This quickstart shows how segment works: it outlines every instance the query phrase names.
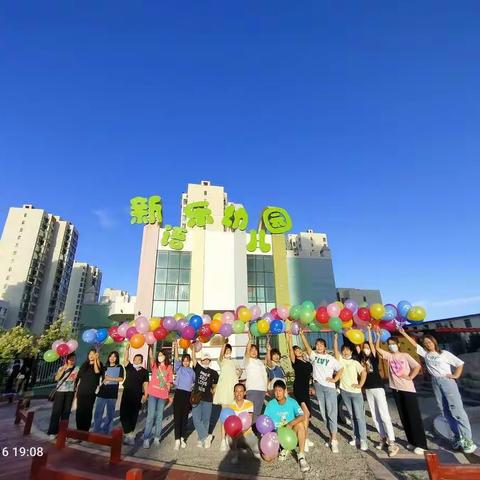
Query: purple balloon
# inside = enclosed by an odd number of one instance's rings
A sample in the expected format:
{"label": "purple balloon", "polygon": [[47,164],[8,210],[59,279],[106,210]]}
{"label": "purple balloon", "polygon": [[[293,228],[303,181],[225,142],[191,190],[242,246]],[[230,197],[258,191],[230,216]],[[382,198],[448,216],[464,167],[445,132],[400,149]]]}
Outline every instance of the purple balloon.
{"label": "purple balloon", "polygon": [[345,308],[347,308],[353,312],[354,314],[356,313],[358,309],[358,305],[356,301],[352,299],[347,299],[344,304]]}
{"label": "purple balloon", "polygon": [[273,431],[275,427],[273,420],[268,416],[264,415],[260,415],[257,419],[255,424],[257,429],[260,434],[264,435],[268,433]]}
{"label": "purple balloon", "polygon": [[182,329],[181,334],[182,338],[186,339],[187,340],[193,340],[193,339],[195,336],[195,330],[192,326],[188,325]]}
{"label": "purple balloon", "polygon": [[262,453],[268,458],[277,457],[280,446],[279,440],[276,432],[270,432],[262,436],[260,443],[260,448]]}
{"label": "purple balloon", "polygon": [[182,332],[183,330],[189,323],[186,318],[182,318],[176,322],[176,329],[178,332]]}
{"label": "purple balloon", "polygon": [[177,321],[173,318],[174,317],[168,316],[166,317],[165,317],[162,324],[165,329],[169,331],[171,331],[175,330]]}
{"label": "purple balloon", "polygon": [[291,325],[291,331],[292,335],[298,335],[300,331],[300,327],[298,323],[299,322],[294,321]]}
{"label": "purple balloon", "polygon": [[220,327],[219,331],[220,335],[221,335],[226,338],[230,336],[232,333],[232,325],[230,324],[224,324]]}
{"label": "purple balloon", "polygon": [[265,313],[262,318],[268,321],[269,324],[276,319],[274,315],[270,313]]}
{"label": "purple balloon", "polygon": [[132,327],[129,327],[126,333],[126,338],[129,340],[134,335],[138,333],[137,329],[135,327],[131,326]]}

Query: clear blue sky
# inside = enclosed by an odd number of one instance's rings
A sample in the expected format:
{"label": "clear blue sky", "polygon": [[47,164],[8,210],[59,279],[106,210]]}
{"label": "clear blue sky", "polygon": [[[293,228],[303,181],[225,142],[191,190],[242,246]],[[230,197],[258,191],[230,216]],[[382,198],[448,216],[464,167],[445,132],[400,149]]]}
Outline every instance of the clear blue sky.
{"label": "clear blue sky", "polygon": [[77,259],[99,265],[104,273],[104,285],[135,292],[142,229],[129,225],[128,206],[130,196],[160,194],[164,199],[167,221],[178,224],[180,196],[188,183],[206,179],[225,186],[231,200],[244,203],[253,218],[267,203],[287,207],[293,218],[295,232],[309,228],[329,234],[337,285],[381,289],[385,302],[423,301],[431,319],[480,311],[480,269],[478,208],[480,204],[480,3],[476,1],[448,2],[343,1],[229,1],[137,2],[117,1],[3,2],[0,23],[0,155],[1,169],[0,222],[5,218],[9,207],[30,203],[73,221],[81,232]]}

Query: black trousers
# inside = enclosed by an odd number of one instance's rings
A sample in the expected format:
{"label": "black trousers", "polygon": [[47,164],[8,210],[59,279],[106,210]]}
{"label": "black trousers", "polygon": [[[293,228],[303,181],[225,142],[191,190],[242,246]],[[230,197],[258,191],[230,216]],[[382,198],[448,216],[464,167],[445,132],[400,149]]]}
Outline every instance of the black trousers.
{"label": "black trousers", "polygon": [[90,394],[77,394],[76,426],[78,430],[89,431],[91,425],[92,419],[93,409],[96,398],[95,392]]}
{"label": "black trousers", "polygon": [[422,419],[419,408],[417,396],[415,392],[408,392],[396,390],[393,390],[395,401],[400,418],[403,427],[408,441],[411,445],[425,449],[427,449],[427,443]]}
{"label": "black trousers", "polygon": [[127,389],[124,389],[122,396],[120,407],[120,419],[124,433],[124,434],[128,434],[134,431],[137,423],[140,407],[141,409],[141,393],[139,397],[138,392],[131,392]]}
{"label": "black trousers", "polygon": [[48,432],[49,435],[54,435],[58,434],[59,428],[59,424],[61,420],[68,420],[70,416],[74,394],[74,392],[56,392],[53,403]]}
{"label": "black trousers", "polygon": [[173,405],[174,425],[175,440],[186,437],[187,429],[188,416],[191,408],[190,399],[191,392],[186,391],[177,389],[174,395]]}

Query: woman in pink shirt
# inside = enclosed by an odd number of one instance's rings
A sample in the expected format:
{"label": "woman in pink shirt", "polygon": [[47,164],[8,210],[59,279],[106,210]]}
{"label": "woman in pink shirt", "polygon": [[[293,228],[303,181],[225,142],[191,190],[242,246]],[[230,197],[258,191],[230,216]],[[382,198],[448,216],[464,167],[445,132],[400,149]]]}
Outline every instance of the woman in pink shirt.
{"label": "woman in pink shirt", "polygon": [[413,380],[418,374],[420,370],[420,364],[407,353],[399,352],[398,338],[392,337],[388,339],[388,344],[389,352],[380,348],[380,336],[377,331],[376,348],[377,352],[382,358],[388,362],[389,372],[389,384],[393,392],[397,408],[409,445],[407,448],[413,448],[414,453],[421,456],[427,448],[426,438]]}
{"label": "woman in pink shirt", "polygon": [[173,382],[173,372],[168,355],[161,350],[157,354],[156,361],[153,356],[152,348],[150,346],[149,355],[151,370],[151,378],[148,384],[147,395],[148,393],[148,410],[146,424],[143,437],[143,448],[150,448],[150,437],[152,430],[155,424],[154,440],[154,444],[159,446],[161,435],[163,415],[165,406],[168,401],[170,388]]}

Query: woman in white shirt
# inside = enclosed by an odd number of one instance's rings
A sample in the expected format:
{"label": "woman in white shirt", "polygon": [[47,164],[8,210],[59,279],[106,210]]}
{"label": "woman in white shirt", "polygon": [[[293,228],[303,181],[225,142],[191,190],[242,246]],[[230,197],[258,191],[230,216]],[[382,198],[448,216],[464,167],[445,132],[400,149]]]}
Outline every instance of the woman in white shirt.
{"label": "woman in white shirt", "polygon": [[[463,369],[464,362],[453,354],[445,350],[440,349],[436,340],[432,335],[427,334],[423,336],[423,342],[424,348],[421,346],[400,327],[399,332],[416,348],[417,354],[423,357],[427,368],[432,378],[432,385],[439,409],[446,420],[455,436],[453,449],[461,449],[466,453],[473,453],[477,448],[472,439],[471,426],[467,415],[465,411],[456,380],[461,376]],[[454,372],[451,371],[451,367],[454,367]]]}

